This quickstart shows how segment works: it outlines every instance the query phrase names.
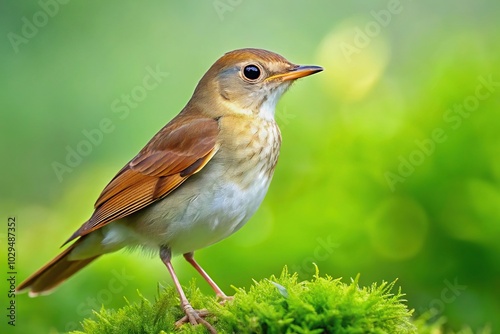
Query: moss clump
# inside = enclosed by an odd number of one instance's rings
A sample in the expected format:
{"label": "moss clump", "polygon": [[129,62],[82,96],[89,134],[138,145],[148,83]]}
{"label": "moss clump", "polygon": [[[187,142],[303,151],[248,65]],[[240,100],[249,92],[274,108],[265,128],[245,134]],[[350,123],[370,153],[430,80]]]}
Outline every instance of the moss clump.
{"label": "moss clump", "polygon": [[[373,284],[369,287],[359,287],[357,278],[346,284],[329,276],[321,277],[317,273],[311,281],[298,282],[297,274],[289,274],[286,267],[279,278],[273,276],[269,279],[254,282],[249,290],[237,289],[233,300],[221,305],[212,297],[202,295],[193,282],[186,292],[193,306],[198,309],[208,309],[212,314],[206,318],[220,333],[402,333],[441,333],[436,326],[427,326],[425,321],[417,322],[417,327],[411,320],[412,311],[408,310],[400,290],[393,294],[394,283]],[[176,330],[174,323],[183,315],[178,303],[178,298],[174,287],[169,287],[160,292],[154,304],[140,295],[141,300],[137,303],[129,303],[119,310],[110,310],[102,309],[95,313],[95,319],[84,319],[82,331],[76,331],[71,334],[176,333],[206,333],[204,326],[192,326],[187,324]]]}
{"label": "moss clump", "polygon": [[272,277],[268,280],[255,282],[248,292],[242,289],[238,289],[233,302],[217,310],[217,325],[226,332],[249,333],[416,333],[416,328],[410,321],[411,313],[403,303],[401,291],[395,294],[391,293],[394,283],[373,284],[369,287],[359,288],[357,278],[349,284],[344,284],[340,280],[329,277],[321,277],[317,274],[312,281],[297,282],[297,275],[289,275],[285,269],[279,278]]}

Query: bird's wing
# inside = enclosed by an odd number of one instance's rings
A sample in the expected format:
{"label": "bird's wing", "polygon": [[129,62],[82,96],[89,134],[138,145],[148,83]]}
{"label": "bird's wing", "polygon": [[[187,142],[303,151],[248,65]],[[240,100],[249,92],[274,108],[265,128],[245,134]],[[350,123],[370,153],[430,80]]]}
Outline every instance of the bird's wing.
{"label": "bird's wing", "polygon": [[166,196],[182,184],[187,178],[201,170],[210,160],[218,150],[217,136],[219,132],[218,120],[197,116],[178,116],[155,135],[136,157],[123,167],[102,192],[95,204],[95,210],[91,218],[78,229],[66,243],[76,238],[87,234],[111,222],[129,215]]}

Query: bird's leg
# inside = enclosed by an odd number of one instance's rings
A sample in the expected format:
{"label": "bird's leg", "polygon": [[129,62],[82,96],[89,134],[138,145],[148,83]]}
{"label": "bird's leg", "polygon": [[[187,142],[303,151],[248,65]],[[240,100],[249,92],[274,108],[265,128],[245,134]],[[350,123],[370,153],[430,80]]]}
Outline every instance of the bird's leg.
{"label": "bird's leg", "polygon": [[217,297],[221,299],[223,303],[224,302],[232,299],[232,297],[225,294],[211,278],[199,264],[195,261],[194,256],[194,252],[189,252],[191,253],[187,253],[183,254],[184,258],[192,265],[205,280],[211,287],[214,291]]}
{"label": "bird's leg", "polygon": [[209,312],[205,310],[195,310],[191,305],[186,297],[184,292],[176,275],[171,262],[171,251],[169,248],[161,246],[160,251],[160,257],[163,262],[166,266],[172,278],[177,291],[180,297],[181,307],[186,315],[176,322],[176,327],[188,322],[194,325],[202,324],[208,329],[210,333],[214,334],[218,333],[217,332],[214,327],[202,318],[209,314]]}

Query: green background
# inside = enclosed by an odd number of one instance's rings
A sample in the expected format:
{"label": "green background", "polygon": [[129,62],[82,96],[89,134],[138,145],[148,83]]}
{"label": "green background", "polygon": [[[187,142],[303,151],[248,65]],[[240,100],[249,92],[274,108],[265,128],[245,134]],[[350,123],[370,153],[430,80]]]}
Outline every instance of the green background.
{"label": "green background", "polygon": [[[280,102],[275,113],[283,135],[282,154],[269,192],[259,211],[241,231],[226,240],[197,253],[197,259],[228,294],[232,286],[245,287],[257,279],[280,273],[285,264],[304,279],[312,277],[314,261],[323,273],[348,280],[361,272],[361,284],[398,278],[411,308],[419,314],[434,307],[435,316],[447,316],[451,328],[491,326],[495,332],[500,329],[500,112],[500,38],[498,22],[500,3],[496,1],[326,1],[193,1],[161,1],[73,1],[55,6],[53,2],[3,2],[0,14],[0,99],[1,103],[0,142],[1,165],[0,188],[2,275],[7,276],[6,245],[7,217],[17,218],[17,283],[58,253],[58,247],[91,215],[93,203],[107,182],[161,127],[182,109],[205,70],[226,51],[244,47],[258,47],[278,52],[294,63],[322,65],[325,71],[296,83]],[[153,299],[157,284],[172,284],[167,271],[157,257],[121,251],[104,257],[74,277],[49,296],[31,299],[26,295],[16,296],[17,327],[6,326],[7,291],[6,278],[1,279],[1,333],[54,333],[76,328],[94,307],[121,307],[127,300],[138,300],[136,290]],[[113,102],[140,90],[149,68],[169,73],[125,114],[114,111]],[[53,163],[65,164],[69,150],[85,149],[86,132],[98,131],[101,120],[110,119],[112,130],[102,134],[73,168],[57,177]],[[184,285],[197,273],[180,257],[173,262]],[[198,285],[209,294],[211,289],[198,277]],[[34,31],[24,26],[38,22]],[[44,6],[52,15],[43,16]]]}

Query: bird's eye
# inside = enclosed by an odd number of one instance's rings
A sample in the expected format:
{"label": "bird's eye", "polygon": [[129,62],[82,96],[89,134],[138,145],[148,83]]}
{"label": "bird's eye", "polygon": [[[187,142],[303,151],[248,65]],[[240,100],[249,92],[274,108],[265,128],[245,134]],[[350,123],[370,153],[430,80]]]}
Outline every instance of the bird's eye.
{"label": "bird's eye", "polygon": [[250,80],[257,80],[261,75],[261,70],[255,65],[247,65],[243,70],[244,77]]}

